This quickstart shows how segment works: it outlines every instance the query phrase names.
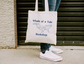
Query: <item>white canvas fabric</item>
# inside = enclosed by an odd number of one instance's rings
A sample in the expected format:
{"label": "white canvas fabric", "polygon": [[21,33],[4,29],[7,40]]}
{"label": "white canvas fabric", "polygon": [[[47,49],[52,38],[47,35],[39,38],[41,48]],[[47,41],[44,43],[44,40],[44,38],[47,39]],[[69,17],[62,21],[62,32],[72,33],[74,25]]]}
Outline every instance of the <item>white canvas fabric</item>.
{"label": "white canvas fabric", "polygon": [[27,28],[26,37],[25,43],[30,42],[46,43],[55,44],[56,46],[56,38],[57,24],[57,11],[49,11],[48,2],[48,0],[45,0],[45,11],[38,11],[38,0],[36,0],[35,11],[30,11],[29,9],[28,14],[28,24]]}

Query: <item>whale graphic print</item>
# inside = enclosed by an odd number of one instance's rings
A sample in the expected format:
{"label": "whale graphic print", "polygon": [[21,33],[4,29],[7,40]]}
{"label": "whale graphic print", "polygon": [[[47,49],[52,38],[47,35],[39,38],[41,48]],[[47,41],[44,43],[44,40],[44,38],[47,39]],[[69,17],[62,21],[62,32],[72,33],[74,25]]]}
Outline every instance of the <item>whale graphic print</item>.
{"label": "whale graphic print", "polygon": [[48,33],[49,31],[49,29],[53,26],[51,25],[44,25],[46,26],[41,25],[38,23],[33,23],[33,25],[37,25],[36,26],[40,31],[41,29],[41,33],[42,33],[46,30]]}

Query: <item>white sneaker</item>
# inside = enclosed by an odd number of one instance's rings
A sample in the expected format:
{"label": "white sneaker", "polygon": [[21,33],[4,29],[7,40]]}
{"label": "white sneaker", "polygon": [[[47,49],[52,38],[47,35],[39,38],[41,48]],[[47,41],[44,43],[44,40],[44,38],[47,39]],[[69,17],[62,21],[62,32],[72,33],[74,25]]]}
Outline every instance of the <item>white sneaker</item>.
{"label": "white sneaker", "polygon": [[40,52],[40,58],[52,61],[61,61],[62,59],[62,57],[57,55],[56,55],[50,51],[47,51],[43,54],[44,53]]}
{"label": "white sneaker", "polygon": [[63,50],[56,48],[52,46],[48,49],[51,51],[55,53],[62,53],[63,51]]}

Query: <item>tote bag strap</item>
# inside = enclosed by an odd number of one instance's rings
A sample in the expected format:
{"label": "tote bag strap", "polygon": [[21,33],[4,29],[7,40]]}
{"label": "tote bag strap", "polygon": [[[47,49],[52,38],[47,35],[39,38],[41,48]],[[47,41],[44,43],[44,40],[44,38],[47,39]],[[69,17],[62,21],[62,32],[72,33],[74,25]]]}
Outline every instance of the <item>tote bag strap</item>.
{"label": "tote bag strap", "polygon": [[[48,0],[45,0],[45,12],[48,12],[49,11]],[[38,0],[36,0],[35,7],[35,11],[38,12]]]}

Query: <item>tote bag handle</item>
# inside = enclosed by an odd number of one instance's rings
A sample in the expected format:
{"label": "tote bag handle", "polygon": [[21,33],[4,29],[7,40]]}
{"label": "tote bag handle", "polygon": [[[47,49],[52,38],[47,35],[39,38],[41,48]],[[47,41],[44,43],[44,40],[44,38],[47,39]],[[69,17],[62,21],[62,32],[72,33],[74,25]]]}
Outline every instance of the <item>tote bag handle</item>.
{"label": "tote bag handle", "polygon": [[[48,12],[49,11],[48,0],[45,0],[45,12]],[[35,11],[38,12],[38,0],[36,0],[35,7]]]}

